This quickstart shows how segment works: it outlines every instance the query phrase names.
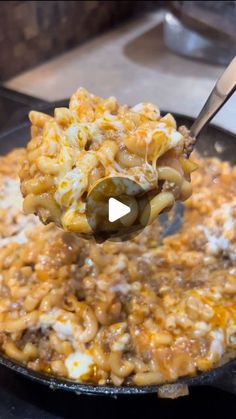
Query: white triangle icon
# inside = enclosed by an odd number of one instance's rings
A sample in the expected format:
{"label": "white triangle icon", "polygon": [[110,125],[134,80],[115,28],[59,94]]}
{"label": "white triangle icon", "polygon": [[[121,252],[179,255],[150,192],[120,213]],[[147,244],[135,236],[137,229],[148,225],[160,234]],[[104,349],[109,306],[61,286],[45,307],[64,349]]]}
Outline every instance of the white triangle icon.
{"label": "white triangle icon", "polygon": [[130,207],[126,205],[114,198],[109,198],[108,205],[108,216],[109,222],[113,222],[121,218],[131,212],[131,211]]}

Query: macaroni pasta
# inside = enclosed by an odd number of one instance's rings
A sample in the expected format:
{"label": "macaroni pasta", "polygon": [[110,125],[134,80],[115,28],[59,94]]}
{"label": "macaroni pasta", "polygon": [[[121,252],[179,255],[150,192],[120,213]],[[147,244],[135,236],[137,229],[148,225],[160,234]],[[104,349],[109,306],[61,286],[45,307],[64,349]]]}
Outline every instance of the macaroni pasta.
{"label": "macaroni pasta", "polygon": [[[137,208],[136,216],[129,220],[129,224],[145,225],[152,222],[160,212],[171,208],[176,200],[186,200],[191,194],[190,174],[197,167],[188,157],[188,145],[192,140],[183,126],[178,131],[175,120],[171,114],[161,117],[158,107],[150,103],[141,103],[131,108],[120,106],[114,97],[102,99],[81,88],[71,97],[69,108],[55,108],[54,117],[35,111],[30,112],[29,117],[32,124],[31,134],[32,138],[27,147],[27,154],[20,173],[22,192],[24,196],[24,210],[26,214],[33,213],[39,215],[44,224],[53,221],[67,231],[78,233],[91,234],[91,229],[86,218],[86,202],[88,195],[95,185],[102,180],[114,177],[128,178],[138,183],[149,196],[151,212],[149,219],[147,207],[144,211],[141,206],[142,196],[133,196],[133,205]],[[115,185],[114,194],[118,194]]]}
{"label": "macaroni pasta", "polygon": [[[25,158],[26,150],[16,150],[0,159],[0,345],[2,353],[34,370],[77,381],[102,385],[110,383],[114,385],[149,385],[175,381],[178,377],[192,375],[209,369],[223,362],[236,348],[236,202],[235,198],[236,168],[216,159],[202,159],[195,156],[200,169],[193,174],[194,194],[186,201],[185,222],[179,233],[160,242],[160,229],[157,221],[132,240],[121,243],[107,242],[99,245],[57,229],[54,224],[42,225],[35,216],[22,214],[17,172],[20,160]],[[159,171],[159,176],[174,179],[176,184],[181,180],[173,168],[166,172],[166,164]]]}

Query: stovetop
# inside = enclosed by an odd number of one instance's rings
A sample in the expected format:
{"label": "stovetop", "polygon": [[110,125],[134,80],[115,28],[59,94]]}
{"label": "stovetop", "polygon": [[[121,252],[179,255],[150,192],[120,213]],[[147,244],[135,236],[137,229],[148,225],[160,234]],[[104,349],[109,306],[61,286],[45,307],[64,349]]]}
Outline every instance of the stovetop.
{"label": "stovetop", "polygon": [[[190,389],[190,395],[176,400],[160,400],[155,395],[147,396],[123,396],[116,399],[105,396],[84,396],[50,389],[42,385],[30,381],[5,367],[0,366],[0,419],[29,419],[90,418],[96,419],[138,417],[166,419],[177,417],[195,419],[212,418],[217,419],[218,417],[226,419],[235,418],[236,397],[221,390],[208,387]],[[17,124],[26,122],[28,113],[31,108],[38,109],[46,104],[47,102],[10,90],[0,86],[0,131],[9,130]]]}

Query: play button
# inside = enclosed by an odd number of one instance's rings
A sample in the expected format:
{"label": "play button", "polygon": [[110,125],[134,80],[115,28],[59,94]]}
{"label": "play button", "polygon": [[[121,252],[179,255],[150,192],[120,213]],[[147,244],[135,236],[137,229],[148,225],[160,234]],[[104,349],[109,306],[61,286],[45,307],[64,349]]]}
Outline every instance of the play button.
{"label": "play button", "polygon": [[110,177],[98,181],[89,193],[86,202],[86,217],[95,238],[99,242],[106,240],[113,240],[117,241],[130,239],[140,232],[145,226],[139,221],[145,207],[145,212],[148,216],[149,210],[149,201],[145,190],[135,181],[126,177]]}
{"label": "play button", "polygon": [[130,213],[131,212],[131,208],[114,198],[109,198],[108,203],[108,218],[110,222],[113,222],[117,220]]}

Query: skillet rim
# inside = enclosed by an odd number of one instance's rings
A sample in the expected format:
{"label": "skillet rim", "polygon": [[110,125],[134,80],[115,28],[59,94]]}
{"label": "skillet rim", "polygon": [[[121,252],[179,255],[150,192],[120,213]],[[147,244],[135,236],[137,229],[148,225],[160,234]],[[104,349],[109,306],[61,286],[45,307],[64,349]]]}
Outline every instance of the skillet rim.
{"label": "skillet rim", "polygon": [[167,382],[157,385],[138,386],[132,385],[117,386],[111,385],[97,385],[82,383],[65,379],[61,379],[55,376],[45,373],[37,372],[16,361],[15,361],[0,353],[0,365],[5,367],[33,381],[47,386],[53,390],[63,390],[68,392],[72,392],[79,395],[82,394],[102,396],[137,395],[144,395],[157,393],[159,389],[163,388],[164,386],[187,385],[188,387],[209,385],[215,387],[228,390],[236,395],[236,388],[229,389],[227,384],[224,383],[224,375],[231,378],[235,377],[236,371],[236,358],[232,359],[224,364],[216,367],[204,372],[191,377],[186,376],[172,382]]}

